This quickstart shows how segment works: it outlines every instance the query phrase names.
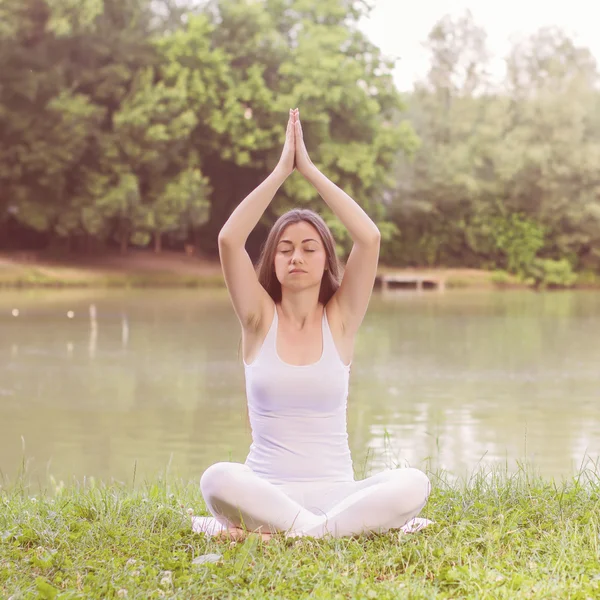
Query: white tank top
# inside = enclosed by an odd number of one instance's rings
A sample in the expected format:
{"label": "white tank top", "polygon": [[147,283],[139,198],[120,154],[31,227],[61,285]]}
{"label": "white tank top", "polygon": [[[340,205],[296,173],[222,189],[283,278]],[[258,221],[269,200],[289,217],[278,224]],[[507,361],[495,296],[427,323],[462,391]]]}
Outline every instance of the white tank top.
{"label": "white tank top", "polygon": [[276,484],[300,482],[346,482],[354,480],[352,461],[348,444],[346,413],[350,367],[343,364],[334,342],[324,309],[322,324],[323,348],[321,358],[313,364],[297,366],[283,362],[278,355],[276,348],[278,317],[275,307],[273,321],[256,359],[250,364],[245,363],[246,389],[252,436],[252,442],[246,463],[256,474]]}

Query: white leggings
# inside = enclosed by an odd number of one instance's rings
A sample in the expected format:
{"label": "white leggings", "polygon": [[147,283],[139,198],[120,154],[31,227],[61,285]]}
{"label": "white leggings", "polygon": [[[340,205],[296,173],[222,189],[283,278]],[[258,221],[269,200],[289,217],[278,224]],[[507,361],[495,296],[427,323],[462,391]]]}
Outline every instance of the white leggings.
{"label": "white leggings", "polygon": [[300,536],[321,537],[328,534],[337,537],[374,533],[383,533],[391,529],[398,529],[419,513],[427,501],[431,487],[428,477],[417,469],[405,468],[386,471],[361,481],[333,484],[318,483],[275,485],[256,475],[248,466],[237,463],[220,462],[213,465],[204,472],[200,482],[202,494],[209,509],[218,522],[227,527],[242,527],[252,531],[283,532],[291,537]]}

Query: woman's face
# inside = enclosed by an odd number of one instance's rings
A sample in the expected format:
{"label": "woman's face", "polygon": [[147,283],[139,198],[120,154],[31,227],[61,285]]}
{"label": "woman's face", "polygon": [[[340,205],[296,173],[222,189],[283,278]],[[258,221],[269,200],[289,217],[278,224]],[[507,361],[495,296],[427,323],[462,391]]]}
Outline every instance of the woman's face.
{"label": "woman's face", "polygon": [[290,225],[283,231],[277,245],[275,257],[275,271],[277,278],[283,287],[299,291],[316,285],[320,286],[327,260],[326,252],[320,236],[316,229],[309,222],[302,221]]}

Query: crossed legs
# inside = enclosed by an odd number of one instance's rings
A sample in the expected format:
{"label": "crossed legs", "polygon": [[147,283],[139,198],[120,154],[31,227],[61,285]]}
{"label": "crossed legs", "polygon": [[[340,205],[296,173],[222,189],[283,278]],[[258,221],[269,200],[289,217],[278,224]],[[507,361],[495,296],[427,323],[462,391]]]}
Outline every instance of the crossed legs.
{"label": "crossed legs", "polygon": [[248,466],[237,463],[217,463],[207,469],[201,479],[201,491],[209,510],[222,525],[267,533],[285,532],[289,537],[300,536],[320,537],[327,535],[342,537],[361,534],[380,533],[399,528],[418,514],[426,503],[430,490],[430,484],[426,475],[419,470],[410,468],[385,471],[367,479],[353,483],[347,496],[321,514],[317,514],[305,508],[278,487],[259,477]]}

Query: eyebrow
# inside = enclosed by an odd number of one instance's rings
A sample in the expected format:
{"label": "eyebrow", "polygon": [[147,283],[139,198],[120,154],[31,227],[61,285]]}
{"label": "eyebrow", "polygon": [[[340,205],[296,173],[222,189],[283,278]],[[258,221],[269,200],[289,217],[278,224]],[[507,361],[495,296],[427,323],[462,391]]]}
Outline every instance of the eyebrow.
{"label": "eyebrow", "polygon": [[[317,240],[310,238],[309,238],[302,240],[301,244],[302,243],[311,242],[316,242],[317,244]],[[280,240],[279,244],[284,243],[292,244],[294,243],[290,240]]]}

